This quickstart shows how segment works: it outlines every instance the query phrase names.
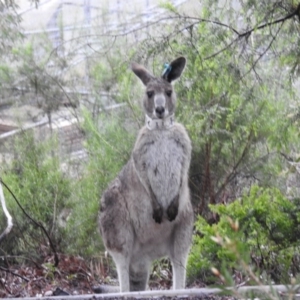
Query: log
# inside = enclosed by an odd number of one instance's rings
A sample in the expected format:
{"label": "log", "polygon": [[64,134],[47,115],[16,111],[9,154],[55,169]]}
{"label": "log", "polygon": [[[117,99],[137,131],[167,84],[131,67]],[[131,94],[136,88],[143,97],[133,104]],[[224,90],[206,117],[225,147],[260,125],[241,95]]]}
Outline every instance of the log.
{"label": "log", "polygon": [[[47,300],[86,300],[121,299],[146,299],[171,298],[176,297],[179,299],[193,298],[194,299],[204,299],[206,295],[232,294],[234,288],[194,288],[196,289],[172,290],[153,290],[138,292],[111,293],[105,294],[72,295],[64,296],[51,296],[39,297],[21,298],[24,300],[36,300],[40,299]],[[240,296],[253,295],[259,295],[262,297],[257,299],[266,299],[266,293],[272,293],[274,299],[274,295],[281,295],[278,299],[293,299],[300,300],[300,285],[291,286],[279,285],[275,285],[273,286],[243,286],[236,289],[236,290]],[[11,300],[20,300],[20,298],[8,298]],[[289,295],[293,295],[293,297],[289,298]]]}

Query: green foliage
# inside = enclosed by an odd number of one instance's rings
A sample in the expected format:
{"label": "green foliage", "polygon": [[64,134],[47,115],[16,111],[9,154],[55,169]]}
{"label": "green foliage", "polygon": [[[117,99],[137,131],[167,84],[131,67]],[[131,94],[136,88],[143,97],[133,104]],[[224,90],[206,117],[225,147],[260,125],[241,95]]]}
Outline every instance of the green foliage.
{"label": "green foliage", "polygon": [[[37,143],[34,138],[32,132],[27,132],[16,138],[15,143],[14,158],[12,162],[4,167],[2,178],[14,194],[27,214],[38,223],[42,224],[47,231],[51,239],[58,249],[62,245],[64,238],[64,232],[62,228],[58,226],[58,221],[59,215],[63,208],[68,208],[71,191],[71,182],[61,171],[59,165],[59,160],[52,152],[54,139],[44,143]],[[40,247],[48,248],[48,240],[44,234],[28,217],[24,215],[14,199],[10,193],[4,189],[8,208],[13,217],[13,221],[15,225],[10,235],[4,241],[1,245],[1,250],[5,253],[16,254],[14,255],[29,254],[37,257],[42,253],[39,253]],[[4,222],[1,222],[1,228],[4,228]]]}
{"label": "green foliage", "polygon": [[86,142],[85,146],[88,153],[88,162],[82,176],[77,182],[74,188],[73,204],[73,209],[67,224],[68,240],[68,252],[79,254],[86,256],[96,255],[100,250],[104,250],[100,238],[97,219],[99,210],[99,204],[102,193],[109,183],[117,174],[129,158],[131,149],[134,141],[134,136],[128,133],[122,125],[120,116],[113,114],[112,115],[104,113],[99,115],[97,120],[92,120],[91,114],[84,110],[84,118],[83,129],[86,134]]}
{"label": "green foliage", "polygon": [[[114,178],[128,160],[133,146],[135,135],[126,129],[125,116],[123,112],[102,113],[98,115],[96,120],[92,120],[90,112],[83,110],[84,121],[81,128],[86,134],[85,148],[88,154],[88,162],[83,164],[83,170],[81,176],[71,181],[67,174],[62,173],[59,159],[53,154],[56,148],[55,139],[42,143],[36,143],[33,136],[30,132],[20,136],[15,143],[15,158],[12,163],[7,164],[4,171],[3,179],[14,193],[24,209],[34,220],[43,224],[57,248],[57,250],[87,257],[91,257],[104,250],[99,233],[97,220],[100,197],[110,181]],[[15,225],[12,232],[5,241],[1,249],[4,253],[30,255],[38,258],[43,252],[40,247],[48,245],[48,241],[42,232],[23,214],[10,194],[6,192],[7,206],[12,214]],[[0,227],[5,228],[5,217]]]}
{"label": "green foliage", "polygon": [[[69,243],[67,248],[69,252],[82,255],[89,257],[97,255],[99,252],[104,250],[98,228],[98,220],[99,204],[102,194],[107,187],[110,181],[114,179],[121,169],[128,161],[133,147],[137,131],[137,129],[140,125],[141,113],[140,115],[141,106],[137,101],[139,99],[136,94],[139,90],[138,88],[133,89],[133,77],[127,65],[119,59],[118,55],[113,56],[112,52],[106,62],[96,62],[91,69],[91,79],[95,93],[95,102],[92,108],[84,108],[81,112],[83,119],[81,127],[85,134],[85,140],[84,147],[88,154],[88,160],[84,167],[81,177],[77,180],[74,188],[73,209],[67,224],[68,239]],[[114,101],[106,102],[97,93],[100,85],[102,91],[112,92]],[[113,104],[121,104],[120,108],[110,109],[106,108]]]}
{"label": "green foliage", "polygon": [[[10,11],[4,10],[0,22],[3,28],[0,34],[2,55],[0,59],[0,85],[3,99],[14,100],[11,91],[22,91],[22,102],[26,96],[47,114],[51,124],[51,113],[59,108],[63,100],[80,99],[87,110],[74,110],[78,119],[84,118],[82,128],[86,138],[84,147],[88,154],[88,161],[82,161],[82,173],[71,181],[61,172],[59,159],[54,155],[56,145],[50,145],[53,141],[39,144],[31,137],[21,136],[15,146],[16,152],[14,162],[3,169],[3,177],[32,217],[43,223],[61,250],[90,257],[103,248],[97,229],[97,218],[100,198],[109,181],[113,179],[129,158],[137,130],[143,123],[140,100],[142,91],[138,82],[129,69],[130,61],[141,62],[157,75],[161,73],[164,63],[180,55],[186,56],[188,60],[187,68],[175,87],[178,97],[176,118],[185,125],[192,140],[193,150],[190,179],[196,214],[201,214],[196,224],[197,231],[189,265],[190,276],[203,275],[202,280],[213,281],[210,271],[211,265],[229,271],[236,268],[237,253],[242,254],[244,261],[257,264],[260,271],[266,270],[275,281],[288,282],[288,272],[296,274],[299,268],[290,262],[299,260],[293,251],[297,248],[298,220],[298,200],[289,201],[281,194],[286,190],[285,171],[286,165],[280,153],[299,153],[299,99],[294,84],[299,72],[299,25],[298,16],[260,29],[261,24],[270,23],[294,11],[300,1],[259,1],[251,0],[239,1],[238,9],[230,2],[203,0],[200,14],[183,15],[180,7],[176,7],[168,1],[162,1],[160,5],[172,17],[161,22],[155,20],[125,35],[114,32],[105,37],[105,30],[75,32],[70,40],[55,48],[46,35],[24,42],[19,31],[19,20]],[[47,244],[45,237],[23,216],[10,195],[6,192],[9,207],[17,224],[2,250],[8,253],[28,253],[40,243]],[[235,251],[212,241],[210,236],[227,236],[229,240],[237,241]],[[228,218],[239,220],[240,230],[234,232]],[[67,220],[63,226],[57,224],[63,211],[68,211]],[[211,226],[206,222],[219,214],[220,222]],[[126,104],[119,110],[105,110],[109,105]],[[255,182],[261,186],[242,196]],[[233,204],[215,206],[210,204],[231,202],[240,197]],[[84,90],[82,95],[77,95],[77,90]],[[63,26],[61,22],[61,36],[63,40]],[[277,186],[281,192],[271,187]]]}
{"label": "green foliage", "polygon": [[[240,12],[229,7],[230,16],[221,9],[219,1],[204,1],[200,17],[186,16],[171,12],[177,19],[168,38],[147,41],[148,55],[153,58],[154,65],[164,65],[160,61],[162,54],[170,60],[179,55],[186,55],[188,63],[183,76],[176,84],[178,100],[176,118],[186,126],[193,143],[193,155],[190,174],[193,200],[197,212],[209,219],[211,215],[208,205],[236,199],[255,182],[263,186],[277,185],[281,190],[286,189],[279,181],[279,177],[285,165],[279,154],[280,150],[289,152],[292,144],[297,143],[297,133],[287,116],[290,111],[286,99],[292,102],[298,99],[296,94],[292,92],[293,88],[288,72],[279,72],[280,64],[274,59],[264,60],[256,54],[271,40],[270,34],[263,39],[254,33],[251,47],[236,40],[237,31],[231,28],[238,28],[237,20]],[[254,20],[259,20],[262,12],[255,12],[251,3],[246,1],[250,11],[244,11],[245,15],[252,13]],[[270,6],[254,2],[262,9],[267,10]],[[282,44],[276,41],[276,47],[280,48]]]}
{"label": "green foliage", "polygon": [[[222,271],[221,273],[241,271],[241,260],[247,265],[251,266],[260,274],[266,273],[271,280],[277,283],[290,283],[290,277],[295,275],[299,272],[298,259],[298,239],[300,232],[300,203],[299,199],[289,200],[276,188],[265,189],[253,186],[248,194],[228,205],[220,205],[210,206],[213,212],[218,216],[219,220],[216,224],[209,224],[200,216],[196,222],[197,235],[195,235],[188,266],[188,270],[189,276],[194,277],[201,276],[212,282],[216,280],[211,274],[210,269],[214,267]],[[231,241],[235,241],[234,248],[227,247],[223,247],[224,242],[228,245],[232,244]]]}
{"label": "green foliage", "polygon": [[160,3],[160,7],[165,9],[171,12],[176,13],[178,12],[175,6],[169,1],[161,1]]}
{"label": "green foliage", "polygon": [[[18,77],[22,79],[21,84],[25,87],[31,89],[35,93],[38,106],[42,108],[45,113],[49,115],[52,112],[57,110],[61,104],[62,100],[66,98],[66,94],[63,89],[64,84],[63,71],[66,66],[63,61],[56,55],[49,56],[49,52],[51,52],[51,44],[49,40],[45,38],[43,42],[39,44],[39,52],[35,51],[34,50],[37,45],[32,41],[20,46],[17,50],[19,58],[18,73]],[[49,67],[49,60],[56,66],[55,70]],[[70,103],[70,99],[68,96],[67,99]]]}
{"label": "green foliage", "polygon": [[0,20],[0,39],[1,41],[0,46],[0,50],[1,54],[7,58],[11,56],[11,51],[16,42],[23,38],[20,29],[20,16],[13,10],[6,8],[3,7],[3,3],[1,3]]}

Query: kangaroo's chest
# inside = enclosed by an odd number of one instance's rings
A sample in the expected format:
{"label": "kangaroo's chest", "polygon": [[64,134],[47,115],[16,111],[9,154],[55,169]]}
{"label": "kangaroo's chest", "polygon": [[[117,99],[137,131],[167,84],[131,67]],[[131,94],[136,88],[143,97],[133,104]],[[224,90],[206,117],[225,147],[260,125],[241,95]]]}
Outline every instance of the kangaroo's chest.
{"label": "kangaroo's chest", "polygon": [[177,195],[181,184],[181,176],[184,157],[184,150],[179,141],[167,135],[163,135],[158,138],[153,139],[151,144],[150,142],[143,156],[143,161],[145,164],[145,169],[154,194],[159,198],[162,203],[166,202],[166,205]]}
{"label": "kangaroo's chest", "polygon": [[145,159],[147,164],[147,168],[154,176],[163,177],[168,177],[176,175],[177,172],[180,172],[182,164],[183,158],[183,149],[175,140],[170,138],[166,139],[161,138],[155,140],[149,145],[147,150],[145,154]]}

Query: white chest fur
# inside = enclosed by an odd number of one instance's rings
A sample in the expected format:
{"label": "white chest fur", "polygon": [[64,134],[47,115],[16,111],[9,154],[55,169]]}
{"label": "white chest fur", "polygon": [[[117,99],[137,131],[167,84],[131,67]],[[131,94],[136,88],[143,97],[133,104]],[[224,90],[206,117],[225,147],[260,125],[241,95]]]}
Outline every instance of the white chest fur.
{"label": "white chest fur", "polygon": [[171,115],[164,119],[151,119],[147,114],[145,117],[145,123],[146,127],[150,130],[163,129],[168,129],[172,127],[174,125],[175,119],[174,115]]}
{"label": "white chest fur", "polygon": [[141,155],[141,161],[144,165],[144,168],[150,183],[152,189],[159,203],[166,209],[179,191],[181,182],[180,181],[183,165],[184,156],[184,151],[180,143],[174,139],[173,135],[167,130],[151,131],[151,138]]}

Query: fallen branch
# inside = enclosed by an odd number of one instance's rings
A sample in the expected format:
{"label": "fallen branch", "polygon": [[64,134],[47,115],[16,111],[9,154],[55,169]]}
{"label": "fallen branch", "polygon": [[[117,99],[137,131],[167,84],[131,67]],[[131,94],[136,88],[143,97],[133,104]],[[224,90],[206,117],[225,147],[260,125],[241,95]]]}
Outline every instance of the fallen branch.
{"label": "fallen branch", "polygon": [[[266,299],[270,295],[283,295],[287,297],[294,297],[290,299],[300,300],[298,292],[300,286],[273,285],[275,286],[247,286],[236,288],[202,288],[196,289],[174,290],[157,290],[137,292],[127,292],[119,293],[99,294],[73,295],[49,296],[43,297],[43,300],[93,300],[122,299],[158,299],[168,297],[166,298],[187,299],[190,297],[201,299],[207,299],[207,295],[230,294],[236,294],[243,298],[247,295],[261,295],[260,299]],[[31,297],[29,298],[22,298],[22,300],[40,300],[40,297]],[[18,300],[21,298],[10,298],[10,300]]]}
{"label": "fallen branch", "polygon": [[0,181],[0,197],[1,205],[3,209],[3,211],[7,219],[7,226],[6,228],[0,236],[0,241],[7,235],[8,235],[11,230],[13,226],[12,218],[10,214],[7,209],[4,195],[1,183]]}
{"label": "fallen branch", "polygon": [[29,279],[28,278],[14,272],[9,269],[7,269],[3,267],[0,266],[0,270],[4,271],[20,278],[27,282],[29,282]]}

